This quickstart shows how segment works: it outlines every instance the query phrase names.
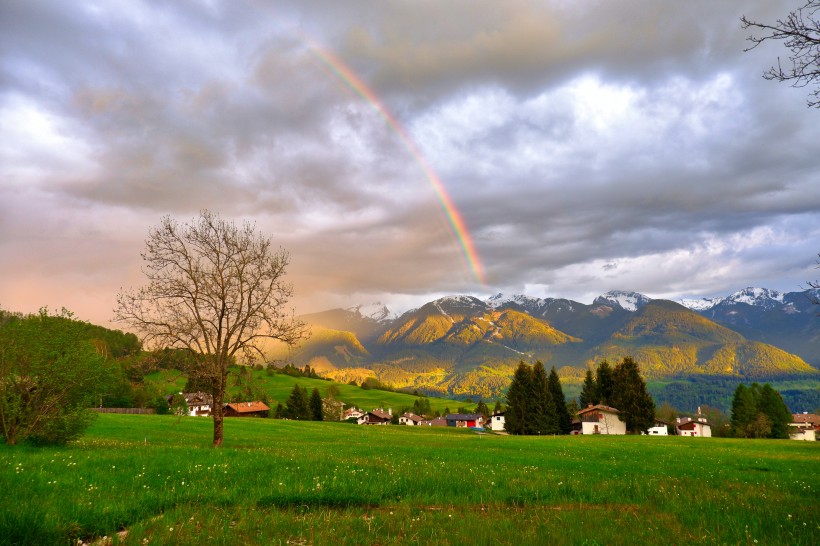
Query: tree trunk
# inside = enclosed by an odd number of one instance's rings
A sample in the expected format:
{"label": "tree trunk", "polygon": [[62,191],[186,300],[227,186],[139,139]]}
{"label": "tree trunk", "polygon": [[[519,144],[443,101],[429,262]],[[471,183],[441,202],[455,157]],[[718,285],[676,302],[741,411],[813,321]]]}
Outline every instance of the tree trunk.
{"label": "tree trunk", "polygon": [[221,447],[223,440],[224,401],[225,391],[223,382],[219,382],[213,394],[213,403],[212,412],[214,423],[213,447]]}
{"label": "tree trunk", "polygon": [[214,402],[213,413],[214,426],[213,443],[213,447],[221,447],[223,439],[223,424],[224,416],[222,403],[217,404],[215,398]]}

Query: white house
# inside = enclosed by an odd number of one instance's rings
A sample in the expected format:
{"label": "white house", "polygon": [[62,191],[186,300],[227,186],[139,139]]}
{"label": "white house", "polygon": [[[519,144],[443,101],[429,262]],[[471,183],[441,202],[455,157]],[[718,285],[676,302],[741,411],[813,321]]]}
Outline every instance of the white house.
{"label": "white house", "polygon": [[352,407],[344,411],[343,416],[343,420],[348,420],[346,419],[353,418],[358,419],[364,416],[364,412],[359,409],[355,407]]}
{"label": "white house", "polygon": [[657,425],[652,427],[647,430],[647,435],[668,436],[668,427],[665,425]]}
{"label": "white house", "polygon": [[711,437],[711,426],[708,422],[705,417],[699,416],[693,419],[689,417],[677,418],[676,426],[677,434],[681,436],[704,437]]}
{"label": "white house", "polygon": [[793,414],[793,418],[790,427],[790,439],[808,441],[816,441],[817,430],[820,425],[820,416],[805,412],[801,414]]}
{"label": "white house", "polygon": [[494,431],[505,431],[505,417],[503,412],[499,412],[501,413],[493,414],[490,418],[490,429]]}
{"label": "white house", "polygon": [[197,392],[193,393],[183,393],[182,395],[185,399],[188,407],[189,415],[194,416],[207,416],[211,414],[212,404],[212,396],[203,392]]}
{"label": "white house", "polygon": [[405,413],[399,417],[399,424],[401,425],[416,426],[420,424],[424,421],[424,417],[411,413]]}
{"label": "white house", "polygon": [[621,420],[619,416],[622,412],[614,408],[603,405],[590,405],[585,409],[581,410],[577,414],[581,423],[581,434],[598,434],[621,435],[626,434],[626,426],[625,422]]}

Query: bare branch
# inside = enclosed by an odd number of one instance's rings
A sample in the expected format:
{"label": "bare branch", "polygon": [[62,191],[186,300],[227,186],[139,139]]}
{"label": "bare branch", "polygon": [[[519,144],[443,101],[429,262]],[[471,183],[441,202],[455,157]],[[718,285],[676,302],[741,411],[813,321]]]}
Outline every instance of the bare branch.
{"label": "bare branch", "polygon": [[818,86],[810,94],[807,106],[820,108],[820,0],[809,0],[805,5],[788,14],[785,20],[779,19],[773,24],[760,23],[749,19],[745,16],[741,17],[742,28],[762,31],[761,35],[752,34],[746,39],[753,44],[743,51],[750,51],[767,41],[781,41],[791,52],[789,59],[792,64],[791,68],[784,69],[779,58],[777,64],[763,73],[763,77],[768,80],[787,81],[794,87],[798,88],[810,86]]}
{"label": "bare branch", "polygon": [[[227,378],[227,367],[238,353],[264,356],[263,341],[273,339],[292,346],[307,335],[306,325],[283,311],[293,293],[292,286],[283,280],[290,256],[283,249],[273,252],[270,239],[258,234],[254,225],[246,222],[240,227],[208,211],[201,211],[199,218],[182,225],[165,216],[158,226],[151,228],[142,254],[147,284],[136,291],[122,291],[118,294],[114,320],[125,322],[143,334],[145,343],[157,346],[184,348],[194,355],[196,366],[191,373],[212,383],[215,408],[223,402]],[[222,445],[221,410],[214,411],[214,445]]]}

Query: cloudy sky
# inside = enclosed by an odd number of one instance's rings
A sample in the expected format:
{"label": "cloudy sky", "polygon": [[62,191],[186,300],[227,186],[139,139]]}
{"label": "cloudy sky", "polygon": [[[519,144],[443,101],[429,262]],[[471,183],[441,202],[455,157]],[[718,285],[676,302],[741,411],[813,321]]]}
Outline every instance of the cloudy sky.
{"label": "cloudy sky", "polygon": [[[107,324],[119,289],[141,284],[141,251],[148,229],[166,215],[188,221],[204,207],[232,219],[249,219],[290,252],[297,313],[381,301],[397,312],[439,295],[461,293],[488,296],[498,292],[571,298],[587,302],[608,289],[626,289],[666,298],[724,295],[751,285],[793,292],[819,276],[814,264],[820,241],[820,111],[806,108],[807,91],[763,80],[760,74],[788,52],[778,43],[748,52],[739,15],[770,22],[800,4],[767,0],[739,2],[412,1],[73,1],[5,0],[0,13],[0,308],[22,311],[67,306],[84,319]],[[464,221],[484,275],[473,272],[435,186],[438,180]]]}

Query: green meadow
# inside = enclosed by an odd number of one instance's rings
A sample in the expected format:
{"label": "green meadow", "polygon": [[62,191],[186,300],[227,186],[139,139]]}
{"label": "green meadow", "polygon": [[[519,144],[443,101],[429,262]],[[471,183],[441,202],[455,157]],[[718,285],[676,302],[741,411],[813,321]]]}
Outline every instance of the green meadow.
{"label": "green meadow", "polygon": [[79,540],[101,544],[533,544],[819,544],[820,526],[815,510],[820,493],[820,443],[664,437],[514,437],[448,429],[251,419],[227,419],[223,449],[211,449],[212,420],[205,418],[101,414],[81,441],[63,448],[0,447],[0,486],[4,505],[0,513],[0,542],[7,544],[77,544]]}

